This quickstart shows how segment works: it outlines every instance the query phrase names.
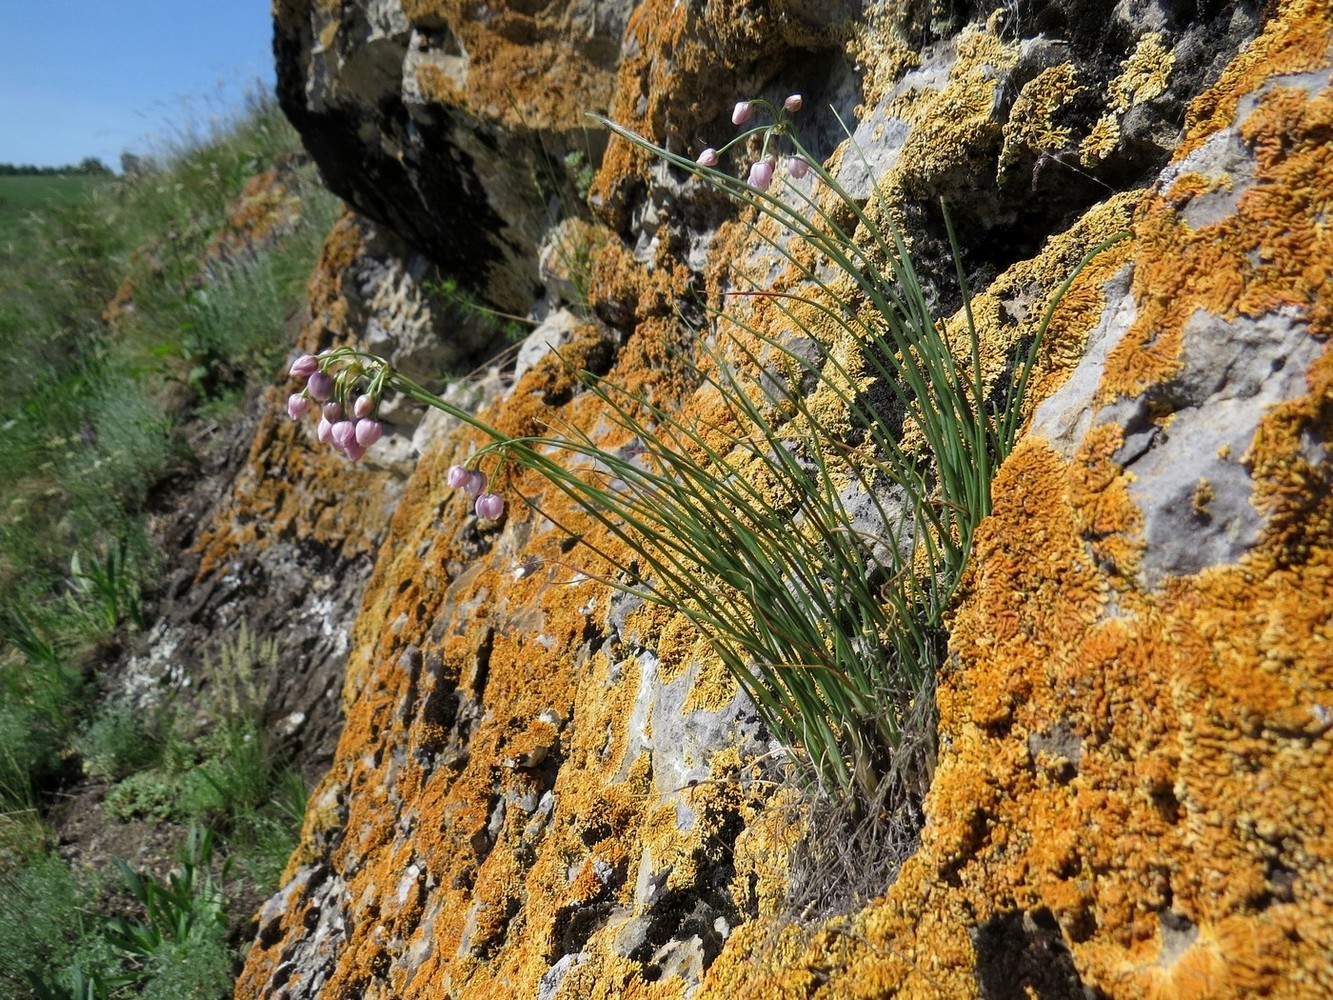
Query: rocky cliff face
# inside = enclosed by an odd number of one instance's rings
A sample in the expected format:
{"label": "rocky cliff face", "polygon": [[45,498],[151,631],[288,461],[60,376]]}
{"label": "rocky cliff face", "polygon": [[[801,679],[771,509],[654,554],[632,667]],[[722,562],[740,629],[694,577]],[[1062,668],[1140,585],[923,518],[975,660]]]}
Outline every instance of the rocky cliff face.
{"label": "rocky cliff face", "polygon": [[[1000,7],[713,3],[278,3],[275,10],[282,99],[331,183],[360,213],[334,231],[305,347],[372,342],[423,372],[449,362],[449,329],[414,296],[423,268],[452,270],[492,303],[549,318],[485,413],[511,436],[570,426],[613,448],[627,442],[570,371],[584,367],[705,421],[716,403],[679,365],[718,310],[777,337],[789,321],[775,299],[817,293],[764,247],[783,233],[624,143],[609,144],[590,189],[593,220],[558,223],[549,204],[591,109],[689,155],[726,139],[734,99],[804,93],[803,136],[851,190],[880,185],[942,310],[959,305],[935,201],[945,198],[963,235],[987,380],[1000,385],[1010,349],[1033,335],[1048,297],[1089,247],[1122,228],[1133,236],[1095,260],[1061,302],[1041,352],[1030,429],[999,474],[937,689],[936,762],[917,843],[850,913],[792,912],[793,847],[823,828],[764,764],[779,750],[709,649],[679,616],[641,607],[585,575],[567,532],[614,547],[540,479],[515,469],[499,483],[514,500],[503,523],[480,522],[445,484],[445,469],[485,442],[474,432],[401,412],[380,473],[325,459],[300,429],[273,421],[260,430],[233,500],[204,542],[202,579],[241,559],[319,580],[300,551],[375,561],[348,637],[344,731],[280,893],[265,906],[237,997],[1323,996],[1333,989],[1333,806],[1327,780],[1333,737],[1333,370],[1330,366],[1333,155],[1333,24],[1325,4],[1112,7],[1071,2]],[[855,132],[846,144],[834,108]]]}

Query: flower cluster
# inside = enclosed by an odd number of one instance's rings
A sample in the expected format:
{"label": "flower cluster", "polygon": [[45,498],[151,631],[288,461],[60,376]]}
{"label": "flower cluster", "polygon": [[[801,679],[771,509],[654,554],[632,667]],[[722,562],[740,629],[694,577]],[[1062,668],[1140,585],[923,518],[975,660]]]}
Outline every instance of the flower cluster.
{"label": "flower cluster", "polygon": [[[792,94],[785,99],[780,110],[765,100],[749,100],[737,102],[733,110],[731,122],[738,127],[747,124],[759,108],[768,111],[774,119],[773,124],[751,128],[721,148],[707,147],[697,157],[696,162],[700,167],[713,168],[718,165],[722,152],[758,131],[763,133],[763,142],[760,157],[751,164],[746,183],[761,192],[766,192],[772,183],[778,163],[778,155],[768,152],[774,137],[788,132],[790,115],[799,111],[804,103],[801,94]],[[809,173],[810,162],[803,155],[793,155],[786,159],[786,171],[793,179],[801,179]]]}
{"label": "flower cluster", "polygon": [[301,390],[290,395],[287,401],[288,416],[298,421],[317,408],[319,414],[316,435],[320,443],[329,444],[352,461],[357,461],[383,434],[383,425],[376,417],[383,390],[386,369],[381,365],[368,366],[359,360],[360,356],[346,349],[323,351],[320,355],[302,355],[289,367],[291,377],[306,379],[306,384]]}
{"label": "flower cluster", "polygon": [[472,470],[460,465],[452,465],[447,473],[447,481],[453,489],[463,489],[469,496],[474,498],[474,511],[478,517],[487,520],[497,520],[502,516],[505,505],[504,499],[500,494],[492,492],[484,492],[487,485],[487,476],[478,470]]}

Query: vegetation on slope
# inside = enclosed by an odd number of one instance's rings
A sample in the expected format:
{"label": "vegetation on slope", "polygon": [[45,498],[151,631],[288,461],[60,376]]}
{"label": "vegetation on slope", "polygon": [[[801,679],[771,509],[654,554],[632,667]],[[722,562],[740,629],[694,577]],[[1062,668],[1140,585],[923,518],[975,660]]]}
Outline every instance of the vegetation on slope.
{"label": "vegetation on slope", "polygon": [[[219,996],[228,992],[245,913],[227,913],[230,900],[271,892],[292,842],[305,790],[265,737],[264,698],[253,678],[274,652],[242,631],[212,667],[215,695],[137,700],[111,695],[113,666],[128,634],[145,627],[162,561],[146,517],[156,498],[193,480],[201,449],[242,417],[249,373],[276,370],[309,273],[338,206],[301,153],[298,139],[271,99],[257,98],[236,118],[127,176],[0,177],[0,355],[0,593],[0,992],[16,997]],[[145,875],[105,858],[66,860],[53,851],[54,805],[88,782],[105,787],[104,823],[164,824],[178,843],[176,868]]]}

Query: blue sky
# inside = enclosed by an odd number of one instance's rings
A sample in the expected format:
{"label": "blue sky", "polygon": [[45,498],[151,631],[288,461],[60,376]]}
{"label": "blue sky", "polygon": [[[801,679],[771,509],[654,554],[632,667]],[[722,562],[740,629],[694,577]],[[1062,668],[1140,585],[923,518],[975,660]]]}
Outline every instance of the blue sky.
{"label": "blue sky", "polygon": [[123,150],[144,154],[162,150],[165,141],[190,131],[207,132],[210,122],[238,106],[256,81],[270,91],[275,79],[271,51],[271,0],[4,0],[0,5],[0,162],[63,165],[94,155],[115,169]]}

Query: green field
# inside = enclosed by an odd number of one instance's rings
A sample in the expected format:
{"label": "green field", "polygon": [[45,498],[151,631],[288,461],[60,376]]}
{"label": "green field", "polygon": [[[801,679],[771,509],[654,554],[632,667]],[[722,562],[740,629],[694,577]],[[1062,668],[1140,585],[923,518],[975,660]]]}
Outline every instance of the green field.
{"label": "green field", "polygon": [[76,204],[93,190],[114,182],[110,177],[67,174],[50,176],[0,176],[0,282],[14,259],[19,259],[33,252],[40,228],[42,215]]}

